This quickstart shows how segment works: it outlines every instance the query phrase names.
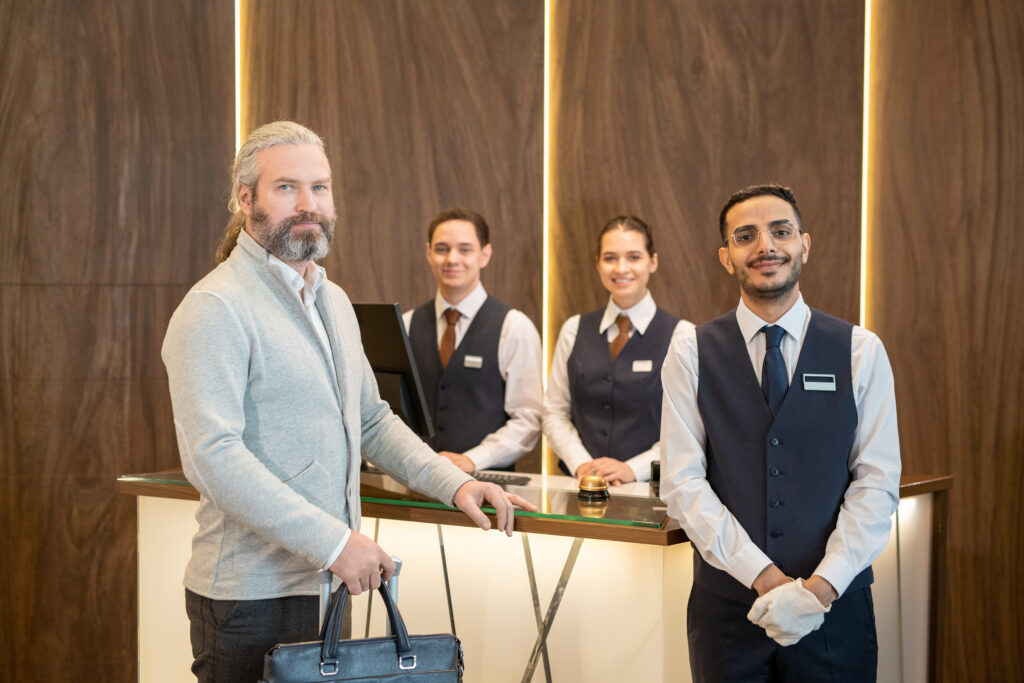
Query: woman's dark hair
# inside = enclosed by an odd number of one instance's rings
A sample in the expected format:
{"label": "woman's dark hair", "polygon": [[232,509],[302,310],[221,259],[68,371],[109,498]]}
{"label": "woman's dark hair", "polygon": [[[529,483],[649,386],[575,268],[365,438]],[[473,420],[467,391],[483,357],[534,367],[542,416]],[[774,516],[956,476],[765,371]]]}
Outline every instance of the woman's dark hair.
{"label": "woman's dark hair", "polygon": [[622,215],[611,219],[602,229],[598,235],[597,246],[598,258],[600,258],[601,246],[602,241],[605,234],[613,230],[618,229],[625,231],[635,231],[641,233],[645,239],[645,248],[649,255],[653,257],[656,252],[653,241],[652,230],[646,223],[636,216],[630,215]]}
{"label": "woman's dark hair", "polygon": [[437,227],[443,223],[453,220],[461,220],[473,223],[481,248],[489,244],[489,228],[484,218],[478,213],[470,209],[456,207],[444,210],[435,217],[431,222],[428,229],[428,244],[432,242],[433,235]]}

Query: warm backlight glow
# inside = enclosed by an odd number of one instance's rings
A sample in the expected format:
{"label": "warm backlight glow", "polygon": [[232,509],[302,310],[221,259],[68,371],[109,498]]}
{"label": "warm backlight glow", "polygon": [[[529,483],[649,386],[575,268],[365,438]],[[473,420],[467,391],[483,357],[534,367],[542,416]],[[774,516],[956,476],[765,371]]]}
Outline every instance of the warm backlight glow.
{"label": "warm backlight glow", "polygon": [[[545,0],[544,9],[544,55],[543,80],[543,148],[542,215],[542,351],[545,367],[543,382],[545,389],[549,369],[550,308],[549,304],[550,246],[549,204],[551,167],[550,147],[551,141],[550,99],[551,83],[551,35],[550,24],[552,0]],[[553,459],[547,444],[546,438],[542,436],[541,447],[541,473],[547,476],[553,469]]]}
{"label": "warm backlight glow", "polygon": [[236,154],[242,143],[242,110],[241,47],[241,0],[235,0],[234,7],[234,85],[235,107],[235,144]]}
{"label": "warm backlight glow", "polygon": [[869,160],[870,140],[871,46],[871,8],[872,0],[865,0],[864,60],[862,129],[862,162],[861,225],[860,282],[860,325],[866,328],[868,324],[868,275],[869,241],[868,219],[869,213]]}

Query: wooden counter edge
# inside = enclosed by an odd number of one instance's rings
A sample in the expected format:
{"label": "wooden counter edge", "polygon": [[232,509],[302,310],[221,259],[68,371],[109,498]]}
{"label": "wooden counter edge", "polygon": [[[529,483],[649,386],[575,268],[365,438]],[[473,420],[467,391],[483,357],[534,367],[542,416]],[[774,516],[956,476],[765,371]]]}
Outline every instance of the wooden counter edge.
{"label": "wooden counter edge", "polygon": [[[673,545],[687,541],[685,534],[674,520],[670,520],[660,528],[642,527],[625,525],[567,520],[517,515],[514,527],[515,531],[540,534],[626,542],[664,546]],[[361,508],[364,517],[468,527],[474,526],[471,520],[458,510],[409,507],[363,501]],[[488,515],[493,527],[497,523],[494,515]]]}
{"label": "wooden counter edge", "polygon": [[[686,535],[675,520],[667,519],[661,528],[657,528],[523,516],[516,515],[515,531],[561,536],[576,537],[664,546],[676,545],[687,541]],[[464,514],[456,510],[413,507],[367,502],[362,503],[362,516],[376,518],[471,527],[472,523]],[[199,500],[199,493],[191,486],[124,480],[118,480],[119,491],[125,494],[187,500]],[[947,490],[952,486],[952,476],[913,475],[901,477],[900,498]],[[497,522],[492,516],[492,526]]]}

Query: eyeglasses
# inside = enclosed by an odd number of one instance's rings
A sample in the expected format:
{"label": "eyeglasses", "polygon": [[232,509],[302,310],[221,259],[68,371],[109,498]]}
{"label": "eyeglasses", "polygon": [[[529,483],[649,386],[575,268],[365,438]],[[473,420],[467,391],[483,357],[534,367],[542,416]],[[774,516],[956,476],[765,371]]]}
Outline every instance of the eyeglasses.
{"label": "eyeglasses", "polygon": [[792,226],[787,224],[781,224],[779,225],[774,225],[764,230],[759,230],[752,227],[747,227],[741,228],[733,232],[730,236],[737,247],[748,247],[754,244],[758,241],[761,232],[767,232],[772,241],[777,244],[785,243],[791,241],[796,238],[800,231]]}

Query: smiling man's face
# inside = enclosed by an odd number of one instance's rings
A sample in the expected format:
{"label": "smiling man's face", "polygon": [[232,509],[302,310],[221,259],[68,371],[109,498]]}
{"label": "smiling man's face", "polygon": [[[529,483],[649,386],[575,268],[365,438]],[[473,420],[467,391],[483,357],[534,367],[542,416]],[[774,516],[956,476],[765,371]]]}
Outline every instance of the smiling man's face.
{"label": "smiling man's face", "polygon": [[[756,301],[796,298],[802,265],[807,261],[810,244],[810,236],[800,231],[800,223],[792,206],[781,198],[771,195],[761,195],[739,203],[730,208],[726,215],[726,244],[719,249],[720,262],[725,269],[738,279],[744,299]],[[755,239],[745,246],[738,246],[732,238],[733,233],[744,228],[758,231]],[[772,238],[769,228],[787,226],[797,233],[795,239],[779,242]]]}

